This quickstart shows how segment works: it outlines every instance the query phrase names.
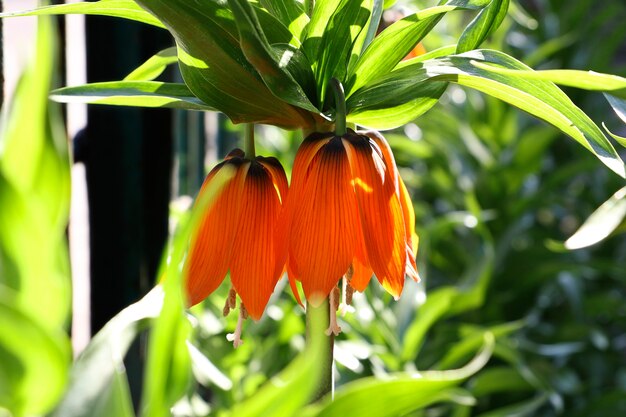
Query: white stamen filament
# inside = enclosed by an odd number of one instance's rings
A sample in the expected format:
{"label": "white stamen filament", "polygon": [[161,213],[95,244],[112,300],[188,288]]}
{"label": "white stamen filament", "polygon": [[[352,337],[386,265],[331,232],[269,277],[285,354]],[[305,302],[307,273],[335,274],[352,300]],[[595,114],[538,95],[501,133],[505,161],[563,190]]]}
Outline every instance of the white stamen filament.
{"label": "white stamen filament", "polygon": [[236,328],[234,333],[227,334],[227,340],[233,342],[233,347],[236,348],[242,345],[244,341],[241,338],[243,322],[247,317],[247,312],[243,304],[244,303],[240,303],[239,313]]}
{"label": "white stamen filament", "polygon": [[337,312],[339,301],[340,292],[338,287],[334,287],[330,294],[329,299],[329,305],[330,321],[329,326],[324,333],[328,336],[332,334],[336,336],[341,333],[341,328],[337,322]]}

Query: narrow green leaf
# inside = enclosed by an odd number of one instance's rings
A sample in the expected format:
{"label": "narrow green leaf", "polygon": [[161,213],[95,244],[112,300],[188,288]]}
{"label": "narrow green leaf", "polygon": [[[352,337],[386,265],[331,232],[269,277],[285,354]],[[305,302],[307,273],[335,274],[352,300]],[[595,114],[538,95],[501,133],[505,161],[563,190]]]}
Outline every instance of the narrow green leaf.
{"label": "narrow green leaf", "polygon": [[[483,347],[473,360],[464,367],[456,370],[444,371],[429,371],[421,372],[418,376],[398,375],[388,380],[380,380],[373,377],[360,379],[354,382],[347,384],[337,391],[334,399],[328,399],[318,408],[313,412],[307,413],[307,416],[329,417],[353,415],[370,415],[380,417],[393,417],[403,415],[426,406],[432,403],[449,399],[447,390],[454,387],[480,370],[487,362],[491,356],[494,344],[493,337],[487,336]],[[446,399],[439,396],[441,392],[446,392]]]}
{"label": "narrow green leaf", "polygon": [[520,417],[530,417],[535,416],[538,410],[549,401],[548,395],[543,394],[532,399],[515,404],[500,408],[480,414],[479,417],[509,417],[513,416]]}
{"label": "narrow green leaf", "polygon": [[509,0],[491,0],[490,4],[482,10],[466,28],[463,32],[459,40],[457,48],[457,53],[463,53],[478,48],[487,37],[498,28],[507,14],[509,5]]}
{"label": "narrow green leaf", "polygon": [[133,409],[128,397],[125,401],[123,381],[117,380],[123,377],[123,360],[130,346],[135,339],[159,313],[163,305],[163,287],[156,287],[139,301],[126,308],[109,321],[94,337],[86,348],[77,359],[72,369],[70,383],[64,396],[50,417],[90,417],[95,415],[105,417],[107,410],[115,410]]}
{"label": "narrow green leaf", "polygon": [[194,110],[203,110],[214,111],[215,109],[205,104],[191,93],[185,84],[169,83],[150,81],[116,81],[87,84],[81,86],[61,88],[53,91],[51,95],[52,99],[63,103],[74,102],[128,106],[180,108]]}
{"label": "narrow green leaf", "polygon": [[321,108],[327,109],[327,97],[333,97],[328,90],[330,81],[333,77],[341,80],[345,78],[349,62],[355,42],[363,30],[371,15],[373,0],[343,0],[337,1],[323,0],[316,3],[310,26],[310,30],[303,42],[304,51],[312,65],[317,83],[317,93],[320,99]]}
{"label": "narrow green leaf", "polygon": [[137,0],[141,5],[160,18],[175,37],[178,47],[179,64],[185,82],[194,95],[199,98],[207,105],[224,113],[236,123],[245,122],[264,123],[293,128],[314,125],[316,116],[276,98],[266,86],[252,64],[248,62],[241,49],[238,30],[231,11],[224,2],[213,0],[198,2],[190,2],[186,0]]}
{"label": "narrow green leaf", "polygon": [[[63,391],[67,378],[67,367],[71,357],[70,348],[62,333],[53,334],[22,312],[19,305],[9,298],[9,289],[0,287],[0,364],[0,409],[5,408],[17,416],[24,415],[41,415],[46,413],[56,402]],[[45,380],[45,389],[41,388]]]}
{"label": "narrow green leaf", "polygon": [[[286,70],[287,66],[294,54],[292,50],[286,49],[282,55],[274,55],[271,47],[253,9],[247,0],[229,0],[239,31],[241,47],[247,59],[256,69],[269,89],[273,94],[286,102],[314,113],[319,113],[318,109],[312,104],[300,85],[295,80],[291,74]],[[272,27],[282,25],[277,20]],[[304,71],[308,68],[301,68],[300,71]],[[293,61],[297,63],[302,61]]]}
{"label": "narrow green leaf", "polygon": [[176,47],[171,47],[160,51],[151,57],[141,65],[125,77],[123,81],[151,81],[155,79],[163,73],[167,66],[177,63],[177,51]]}
{"label": "narrow green leaf", "polygon": [[581,226],[565,243],[566,248],[572,250],[583,248],[593,245],[607,238],[626,218],[626,186],[618,191],[587,218]]}
{"label": "narrow green leaf", "polygon": [[446,5],[429,8],[405,17],[388,27],[376,37],[359,58],[352,71],[348,73],[344,85],[348,97],[363,86],[387,73],[395,67],[432,29],[447,12],[460,9],[481,9],[488,4],[490,0],[451,0]]}
{"label": "narrow green leaf", "polygon": [[511,69],[529,71],[528,67],[511,57],[501,52],[489,50],[476,50],[464,54],[431,60],[413,65],[408,65],[397,71],[414,71],[417,77],[422,77],[421,71],[425,71],[432,80],[454,82],[483,92],[515,106],[555,126],[581,144],[595,155],[608,167],[622,177],[626,177],[626,171],[623,162],[609,141],[596,124],[581,110],[553,83],[541,80],[529,80],[511,75],[500,74],[480,68],[475,63],[482,62]]}
{"label": "narrow green leaf", "polygon": [[231,411],[229,415],[233,417],[253,417],[262,416],[283,417],[300,416],[304,405],[308,403],[318,387],[319,380],[322,376],[322,370],[320,364],[324,364],[328,359],[327,342],[328,340],[324,333],[328,323],[328,313],[322,309],[315,309],[310,316],[307,326],[307,346],[288,366],[277,375],[272,378],[252,396],[236,405]]}
{"label": "narrow green leaf", "polygon": [[621,145],[621,146],[626,147],[626,137],[619,136],[611,132],[607,127],[603,121],[602,124],[602,125],[606,132],[617,142]]}
{"label": "narrow green leaf", "polygon": [[157,19],[149,13],[139,7],[135,1],[131,0],[101,0],[94,2],[82,2],[45,6],[30,10],[0,14],[0,18],[5,17],[12,17],[42,15],[57,15],[72,14],[99,15],[123,18],[136,21],[163,28],[163,24]]}
{"label": "narrow green leaf", "polygon": [[613,96],[608,94],[603,94],[619,118],[626,124],[626,100],[617,98]]}
{"label": "narrow green leaf", "polygon": [[296,39],[300,42],[302,38],[302,32],[310,20],[304,11],[302,3],[295,0],[260,0],[260,4],[275,17],[282,22],[283,25],[289,29]]}
{"label": "narrow green leaf", "polygon": [[447,88],[448,82],[431,82],[429,83],[414,84],[400,94],[392,94],[388,92],[381,95],[382,89],[362,90],[358,96],[354,94],[349,101],[349,105],[353,107],[349,111],[347,121],[369,128],[382,130],[397,128],[416,119],[437,104],[441,96]]}
{"label": "narrow green leaf", "polygon": [[569,70],[543,70],[539,71],[529,70],[510,69],[478,61],[473,63],[477,67],[492,72],[500,74],[513,76],[524,79],[548,81],[561,85],[587,90],[608,92],[612,95],[626,100],[626,78],[615,75],[608,74],[591,71]]}

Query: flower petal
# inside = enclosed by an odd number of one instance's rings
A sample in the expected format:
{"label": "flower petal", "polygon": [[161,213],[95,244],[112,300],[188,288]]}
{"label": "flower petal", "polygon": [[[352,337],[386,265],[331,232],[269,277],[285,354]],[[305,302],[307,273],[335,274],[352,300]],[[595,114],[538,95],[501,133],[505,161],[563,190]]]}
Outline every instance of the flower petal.
{"label": "flower petal", "polygon": [[295,265],[307,299],[314,305],[319,304],[329,293],[350,267],[354,255],[357,238],[355,231],[359,225],[356,198],[353,190],[349,165],[345,149],[340,138],[335,137],[322,147],[311,161],[307,177],[303,180],[302,175],[307,174],[301,169],[294,172],[292,184],[303,184],[300,189],[296,188],[291,190],[288,200],[291,219],[289,231],[290,256]]}
{"label": "flower petal", "polygon": [[416,262],[415,258],[417,254],[419,238],[415,232],[415,215],[412,203],[407,189],[401,177],[398,177],[399,181],[400,200],[404,217],[405,229],[405,233],[407,256],[406,274],[415,281],[419,281],[419,277],[417,270]]}
{"label": "flower petal", "polygon": [[222,167],[228,165],[237,167],[235,175],[223,186],[219,195],[200,221],[198,229],[192,236],[187,258],[184,268],[189,305],[192,306],[200,302],[216,289],[222,282],[227,272],[237,224],[241,210],[240,197],[249,164],[245,164],[240,158],[233,158],[215,167],[206,178],[199,193],[199,197],[210,188],[210,184]]}
{"label": "flower petal", "polygon": [[355,135],[350,138],[347,148],[351,166],[355,192],[357,197],[359,212],[368,261],[381,284],[395,297],[399,297],[404,284],[406,260],[406,246],[404,218],[402,208],[393,182],[377,145],[365,136]]}
{"label": "flower petal", "polygon": [[231,281],[251,317],[256,320],[260,318],[280,276],[282,269],[278,269],[276,265],[276,258],[275,229],[280,209],[280,199],[273,182],[270,172],[262,165],[256,161],[251,164],[246,177],[241,198],[241,213],[233,245],[230,270]]}

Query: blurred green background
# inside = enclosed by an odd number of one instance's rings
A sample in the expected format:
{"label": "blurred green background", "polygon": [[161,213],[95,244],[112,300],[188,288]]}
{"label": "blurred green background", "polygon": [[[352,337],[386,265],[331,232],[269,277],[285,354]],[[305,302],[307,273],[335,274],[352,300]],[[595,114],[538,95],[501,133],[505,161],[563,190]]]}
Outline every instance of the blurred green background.
{"label": "blurred green background", "polygon": [[[563,244],[595,209],[626,184],[606,168],[593,155],[552,128],[499,101],[451,84],[439,104],[412,124],[386,134],[415,206],[420,246],[417,260],[422,282],[408,282],[398,303],[374,283],[365,294],[354,295],[354,310],[340,320],[344,331],[335,344],[336,389],[371,375],[384,379],[397,372],[414,373],[463,367],[474,356],[489,332],[496,337],[494,354],[486,366],[465,382],[457,397],[411,412],[408,416],[558,416],[591,417],[626,415],[626,237],[624,220],[611,237],[586,249],[568,250]],[[89,126],[74,144],[75,159],[86,164],[91,216],[92,329],[94,333],[125,306],[143,296],[152,286],[167,237],[168,224],[171,233],[213,163],[237,145],[244,132],[223,117],[179,111],[114,109],[91,106]],[[221,317],[227,284],[194,309],[188,318],[193,328],[187,330],[183,316],[155,325],[175,330],[172,351],[190,330],[196,342],[191,357],[194,380],[176,374],[168,386],[186,393],[172,410],[174,416],[225,415],[290,363],[305,346],[305,316],[282,280],[260,322],[245,324],[244,345],[235,350],[225,336],[235,328],[236,316]],[[536,69],[571,68],[626,75],[626,3],[622,0],[514,0],[504,24],[483,47],[505,51]],[[122,78],[159,48],[169,46],[169,37],[158,38],[133,23],[89,16],[88,82]],[[116,416],[133,415],[127,404],[138,403],[139,393],[158,396],[152,389],[162,376],[149,369],[142,379],[146,340],[143,336],[132,346],[124,364],[115,362],[111,398],[117,398]],[[289,173],[302,133],[257,125],[258,154],[278,156]],[[596,123],[604,122],[612,132],[626,136],[626,129],[601,94],[565,89],[568,94]],[[448,14],[423,43],[428,51],[454,42],[471,19],[471,13]],[[138,320],[130,338],[116,330],[129,324],[106,327],[104,335],[126,347],[146,324]],[[396,1],[399,10],[432,5],[433,1]],[[96,378],[100,368],[79,368],[73,375]],[[68,363],[68,341],[60,335],[59,356]],[[62,316],[50,325],[54,333],[68,326]],[[93,352],[105,345],[103,335],[93,346]],[[8,257],[0,257],[0,271],[5,272]],[[164,76],[174,81],[179,76],[172,71]],[[67,278],[66,264],[56,265]]]}

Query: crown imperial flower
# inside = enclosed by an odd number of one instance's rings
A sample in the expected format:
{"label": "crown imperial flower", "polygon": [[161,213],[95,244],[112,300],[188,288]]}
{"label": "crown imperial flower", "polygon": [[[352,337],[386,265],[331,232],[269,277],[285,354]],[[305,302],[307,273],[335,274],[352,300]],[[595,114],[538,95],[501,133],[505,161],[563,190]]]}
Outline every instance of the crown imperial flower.
{"label": "crown imperial flower", "polygon": [[314,133],[305,139],[296,156],[289,195],[286,202],[280,231],[283,257],[287,259],[290,282],[294,288],[294,278],[301,282],[307,300],[315,306],[331,294],[331,310],[336,307],[338,297],[336,287],[340,279],[345,276],[349,279],[349,286],[359,291],[365,290],[373,273],[386,290],[396,298],[400,296],[406,275],[418,281],[415,260],[417,239],[414,233],[414,214],[407,190],[398,173],[390,147],[384,138],[377,132],[357,133],[349,128],[346,134],[339,136],[333,133]]}
{"label": "crown imperial flower", "polygon": [[242,300],[241,315],[250,315],[254,320],[259,320],[284,268],[284,260],[281,264],[276,253],[276,226],[283,200],[287,193],[288,184],[284,171],[277,159],[261,157],[246,159],[242,150],[235,149],[207,175],[199,194],[205,193],[218,172],[226,166],[234,167],[234,174],[223,186],[211,207],[203,214],[197,229],[192,237],[184,271],[189,304],[194,305],[203,300],[219,286],[229,271],[233,288],[225,308],[225,313],[235,306],[236,293]]}

